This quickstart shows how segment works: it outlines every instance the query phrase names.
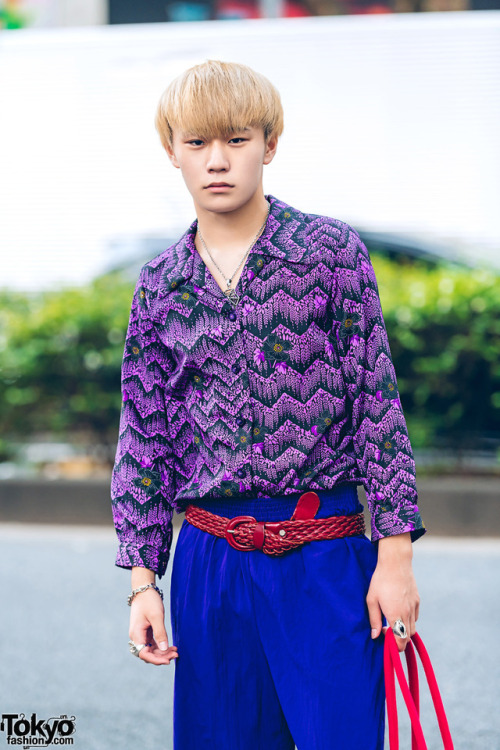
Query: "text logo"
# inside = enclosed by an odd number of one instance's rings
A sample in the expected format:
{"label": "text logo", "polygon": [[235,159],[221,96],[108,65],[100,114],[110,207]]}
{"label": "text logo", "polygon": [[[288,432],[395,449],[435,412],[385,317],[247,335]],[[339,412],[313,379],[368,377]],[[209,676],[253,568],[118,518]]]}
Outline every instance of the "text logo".
{"label": "text logo", "polygon": [[38,719],[36,713],[32,713],[30,719],[24,714],[5,713],[1,715],[0,731],[5,732],[7,744],[24,748],[39,747],[47,747],[51,745],[73,745],[74,741],[71,736],[75,731],[75,717],[64,715],[47,719]]}

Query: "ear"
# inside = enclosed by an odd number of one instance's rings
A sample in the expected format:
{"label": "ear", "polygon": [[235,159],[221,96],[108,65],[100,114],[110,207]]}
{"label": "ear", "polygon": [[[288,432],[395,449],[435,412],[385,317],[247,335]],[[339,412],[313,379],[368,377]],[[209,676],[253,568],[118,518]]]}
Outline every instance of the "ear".
{"label": "ear", "polygon": [[269,140],[266,146],[263,162],[265,165],[271,162],[276,152],[278,143],[278,137],[273,135]]}
{"label": "ear", "polygon": [[165,146],[165,150],[170,160],[174,167],[179,168],[180,168],[180,166],[178,162],[172,147],[168,144]]}

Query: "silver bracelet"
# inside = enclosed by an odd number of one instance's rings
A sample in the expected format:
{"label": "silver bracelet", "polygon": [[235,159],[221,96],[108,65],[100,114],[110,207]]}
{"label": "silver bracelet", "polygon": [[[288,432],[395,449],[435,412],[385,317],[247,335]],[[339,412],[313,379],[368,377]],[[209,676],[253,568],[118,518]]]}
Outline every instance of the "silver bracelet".
{"label": "silver bracelet", "polygon": [[127,598],[127,602],[130,607],[134,598],[137,594],[145,591],[150,588],[153,588],[160,596],[163,602],[163,594],[162,590],[157,587],[155,583],[149,583],[131,591]]}

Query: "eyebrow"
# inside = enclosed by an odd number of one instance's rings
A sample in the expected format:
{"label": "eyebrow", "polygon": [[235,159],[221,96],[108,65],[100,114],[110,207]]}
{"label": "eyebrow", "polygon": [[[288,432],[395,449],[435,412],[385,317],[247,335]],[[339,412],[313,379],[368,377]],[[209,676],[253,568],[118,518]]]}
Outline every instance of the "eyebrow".
{"label": "eyebrow", "polygon": [[[199,136],[199,134],[193,131],[191,132],[187,132],[181,133],[181,138],[185,139],[188,138],[195,138]],[[232,133],[250,132],[253,128],[246,126],[245,127],[237,129],[230,131]]]}

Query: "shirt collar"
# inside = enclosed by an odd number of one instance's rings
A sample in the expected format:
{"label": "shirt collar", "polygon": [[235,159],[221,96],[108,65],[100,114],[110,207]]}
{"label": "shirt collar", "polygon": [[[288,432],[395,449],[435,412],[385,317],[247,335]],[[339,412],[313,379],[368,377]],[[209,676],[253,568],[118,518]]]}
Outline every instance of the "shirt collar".
{"label": "shirt collar", "polygon": [[[242,276],[243,290],[248,285],[270,259],[277,258],[292,262],[300,262],[308,250],[306,218],[303,213],[270,194],[265,196],[270,204],[269,214],[264,230],[253,246],[246,260]],[[158,298],[162,298],[182,286],[196,289],[200,286],[207,291],[221,296],[221,290],[213,280],[205,285],[205,265],[194,245],[194,240],[197,229],[198,220],[196,218],[178,241],[169,250],[165,269],[158,288]]]}

